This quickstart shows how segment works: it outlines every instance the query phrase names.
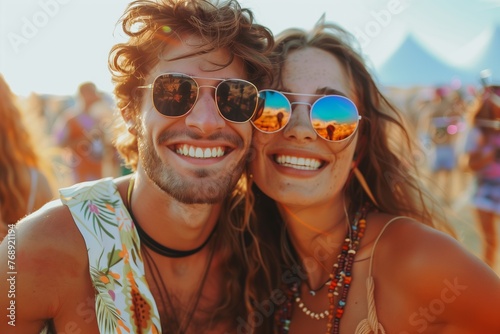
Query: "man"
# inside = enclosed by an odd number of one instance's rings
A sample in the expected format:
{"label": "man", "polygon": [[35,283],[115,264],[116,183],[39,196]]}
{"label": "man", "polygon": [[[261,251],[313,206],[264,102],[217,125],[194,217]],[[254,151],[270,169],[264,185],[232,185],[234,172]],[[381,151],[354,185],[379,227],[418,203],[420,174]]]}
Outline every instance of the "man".
{"label": "man", "polygon": [[[247,270],[253,264],[244,260],[257,243],[248,243],[242,232],[248,216],[242,172],[248,158],[252,130],[248,115],[233,109],[233,119],[223,118],[216,104],[217,87],[222,81],[232,87],[230,94],[236,94],[255,110],[257,90],[249,81],[259,84],[271,70],[265,54],[272,46],[272,34],[265,28],[253,23],[251,13],[233,1],[222,4],[213,4],[205,0],[164,0],[156,2],[142,0],[131,3],[125,12],[123,26],[129,37],[128,43],[116,45],[112,50],[110,60],[118,106],[122,113],[124,131],[117,136],[117,148],[134,172],[132,176],[83,183],[61,190],[61,201],[53,202],[22,221],[9,237],[15,240],[15,253],[5,241],[0,248],[0,280],[11,283],[0,287],[0,309],[7,313],[0,323],[0,333],[39,333],[43,327],[50,333],[233,333],[263,322],[248,324],[255,299],[269,297],[268,291],[259,291],[245,285]],[[175,92],[185,81],[192,84],[188,110],[181,116],[171,113],[161,92]]]}

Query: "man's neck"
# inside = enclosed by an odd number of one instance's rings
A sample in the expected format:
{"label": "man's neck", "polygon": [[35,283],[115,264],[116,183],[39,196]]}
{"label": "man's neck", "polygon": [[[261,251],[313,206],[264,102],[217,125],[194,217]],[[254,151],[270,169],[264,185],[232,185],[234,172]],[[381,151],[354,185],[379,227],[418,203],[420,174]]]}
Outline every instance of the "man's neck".
{"label": "man's neck", "polygon": [[207,240],[215,227],[220,213],[221,205],[203,204],[189,204],[181,203],[164,192],[148,180],[142,180],[139,174],[134,181],[134,187],[131,197],[131,203],[127,203],[128,207],[132,209],[134,217],[143,230],[157,242],[169,248],[180,250],[189,250],[197,248]]}

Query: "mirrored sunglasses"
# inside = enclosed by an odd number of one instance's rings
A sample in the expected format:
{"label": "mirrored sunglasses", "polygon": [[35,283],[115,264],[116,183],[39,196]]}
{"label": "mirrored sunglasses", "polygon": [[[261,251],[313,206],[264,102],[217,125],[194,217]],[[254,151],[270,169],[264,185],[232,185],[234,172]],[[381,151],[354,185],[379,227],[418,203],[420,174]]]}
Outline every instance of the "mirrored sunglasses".
{"label": "mirrored sunglasses", "polygon": [[[219,114],[226,120],[235,123],[243,123],[249,121],[253,116],[257,107],[258,99],[258,91],[255,85],[248,81],[240,79],[227,79],[200,77],[179,73],[164,73],[156,77],[153,83],[146,86],[139,86],[138,88],[152,89],[152,99],[155,109],[161,114],[168,117],[180,117],[189,113],[193,108],[199,96],[199,89],[203,87],[215,88],[215,99]],[[215,80],[220,81],[217,86],[205,85],[199,85],[195,79]]]}
{"label": "mirrored sunglasses", "polygon": [[[252,120],[252,124],[259,130],[265,133],[274,133],[283,129],[288,123],[291,117],[292,109],[292,104],[301,104],[310,106],[310,118],[311,124],[316,133],[322,138],[331,142],[338,142],[346,140],[354,134],[361,118],[355,105],[351,100],[346,97],[338,95],[327,95],[305,94],[282,92],[274,90],[262,90],[259,94],[260,101],[258,114]],[[305,96],[320,96],[312,105],[305,102],[290,102],[286,95]]]}

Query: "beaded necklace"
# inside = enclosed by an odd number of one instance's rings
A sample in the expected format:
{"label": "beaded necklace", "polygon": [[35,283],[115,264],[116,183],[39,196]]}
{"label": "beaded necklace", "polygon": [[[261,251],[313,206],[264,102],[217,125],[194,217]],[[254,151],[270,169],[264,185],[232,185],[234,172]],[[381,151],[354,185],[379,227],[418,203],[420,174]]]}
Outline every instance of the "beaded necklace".
{"label": "beaded necklace", "polygon": [[[326,334],[336,334],[340,333],[340,321],[343,315],[346,304],[347,297],[352,279],[352,268],[355,256],[366,227],[366,216],[370,208],[370,204],[366,203],[361,209],[356,212],[353,222],[348,230],[340,252],[330,274],[330,283],[328,286],[329,309],[322,312],[313,312],[306,307],[300,297],[300,284],[295,281],[287,288],[286,301],[281,306],[276,315],[277,326],[280,334],[287,334],[290,328],[293,305],[295,301],[300,310],[313,319],[318,320],[327,319],[326,330]],[[339,300],[335,306],[335,299]]]}

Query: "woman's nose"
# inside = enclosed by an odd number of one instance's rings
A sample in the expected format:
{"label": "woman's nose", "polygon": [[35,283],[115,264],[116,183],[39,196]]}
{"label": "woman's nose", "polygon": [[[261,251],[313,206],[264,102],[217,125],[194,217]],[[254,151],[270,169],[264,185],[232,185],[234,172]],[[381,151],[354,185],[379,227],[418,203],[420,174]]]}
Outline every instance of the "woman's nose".
{"label": "woman's nose", "polygon": [[313,128],[310,119],[309,112],[310,106],[307,104],[299,104],[295,105],[292,105],[292,109],[291,117],[288,123],[283,130],[284,134],[287,138],[294,139],[300,141],[314,140],[317,138],[317,134]]}

